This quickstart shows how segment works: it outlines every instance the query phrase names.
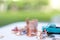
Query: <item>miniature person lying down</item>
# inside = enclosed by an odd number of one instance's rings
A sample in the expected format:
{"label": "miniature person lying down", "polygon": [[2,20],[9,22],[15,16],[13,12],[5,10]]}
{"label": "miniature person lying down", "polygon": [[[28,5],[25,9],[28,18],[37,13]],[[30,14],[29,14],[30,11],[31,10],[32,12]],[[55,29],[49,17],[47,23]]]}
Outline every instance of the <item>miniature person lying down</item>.
{"label": "miniature person lying down", "polygon": [[26,27],[21,28],[19,29],[18,27],[14,27],[16,28],[12,29],[13,34],[18,35],[16,36],[27,34],[27,30]]}

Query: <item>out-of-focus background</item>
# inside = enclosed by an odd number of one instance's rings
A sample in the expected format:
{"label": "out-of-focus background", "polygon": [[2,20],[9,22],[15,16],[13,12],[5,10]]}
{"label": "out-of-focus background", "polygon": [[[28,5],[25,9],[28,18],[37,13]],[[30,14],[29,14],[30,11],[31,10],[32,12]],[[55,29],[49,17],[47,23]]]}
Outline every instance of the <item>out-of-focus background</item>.
{"label": "out-of-focus background", "polygon": [[21,22],[25,21],[26,18],[33,19],[38,19],[39,22],[56,22],[60,23],[60,0],[0,0],[0,26],[8,25],[9,24],[17,22]]}

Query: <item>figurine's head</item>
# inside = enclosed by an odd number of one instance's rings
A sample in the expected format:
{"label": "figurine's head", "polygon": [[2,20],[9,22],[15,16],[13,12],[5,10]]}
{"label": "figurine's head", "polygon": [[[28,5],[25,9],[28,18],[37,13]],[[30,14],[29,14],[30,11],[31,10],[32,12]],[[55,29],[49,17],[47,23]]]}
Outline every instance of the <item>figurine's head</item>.
{"label": "figurine's head", "polygon": [[46,29],[44,29],[43,32],[46,32]]}

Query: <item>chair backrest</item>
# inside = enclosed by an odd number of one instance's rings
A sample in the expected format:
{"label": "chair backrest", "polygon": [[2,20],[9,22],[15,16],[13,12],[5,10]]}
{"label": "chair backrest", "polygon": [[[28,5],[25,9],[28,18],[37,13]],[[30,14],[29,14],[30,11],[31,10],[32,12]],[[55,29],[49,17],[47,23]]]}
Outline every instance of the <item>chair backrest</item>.
{"label": "chair backrest", "polygon": [[38,24],[38,21],[36,20],[32,20],[30,21],[29,22],[28,27],[32,29],[33,29],[37,28]]}

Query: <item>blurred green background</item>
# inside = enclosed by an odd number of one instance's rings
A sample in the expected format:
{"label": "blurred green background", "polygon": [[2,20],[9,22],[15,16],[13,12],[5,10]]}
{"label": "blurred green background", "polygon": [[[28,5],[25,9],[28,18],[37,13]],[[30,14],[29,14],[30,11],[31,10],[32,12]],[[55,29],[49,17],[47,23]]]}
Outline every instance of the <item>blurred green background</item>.
{"label": "blurred green background", "polygon": [[[26,18],[29,18],[29,19],[38,19],[39,20],[39,22],[50,22],[51,21],[51,19],[54,15],[60,14],[60,10],[52,9],[51,7],[49,7],[49,3],[48,0],[19,0],[19,1],[12,1],[12,0],[7,0],[7,1],[0,0],[0,26],[4,26],[4,25],[10,24],[10,23],[14,23],[15,22],[25,21],[26,20]],[[2,5],[3,5],[3,6]],[[5,6],[4,6],[5,5]],[[1,6],[2,6],[2,7]]]}

